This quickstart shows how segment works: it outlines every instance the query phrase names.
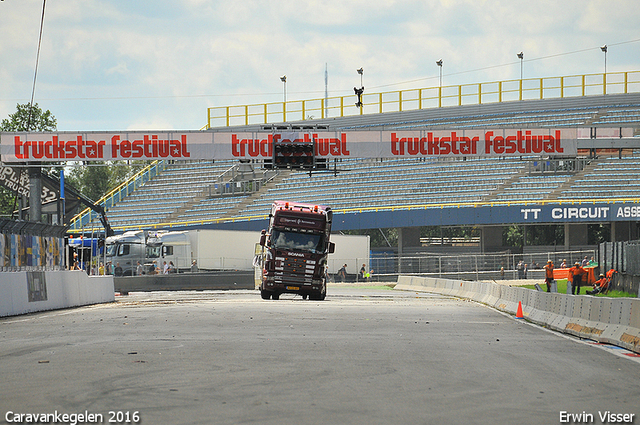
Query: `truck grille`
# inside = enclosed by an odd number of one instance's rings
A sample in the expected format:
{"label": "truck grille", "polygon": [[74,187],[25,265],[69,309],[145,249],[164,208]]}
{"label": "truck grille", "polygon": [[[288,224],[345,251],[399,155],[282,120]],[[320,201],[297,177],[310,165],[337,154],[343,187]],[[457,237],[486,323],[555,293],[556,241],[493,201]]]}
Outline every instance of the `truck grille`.
{"label": "truck grille", "polygon": [[311,285],[315,268],[316,262],[315,260],[310,260],[300,257],[285,257],[277,256],[275,259],[275,281],[279,283],[281,282],[302,284],[307,285]]}

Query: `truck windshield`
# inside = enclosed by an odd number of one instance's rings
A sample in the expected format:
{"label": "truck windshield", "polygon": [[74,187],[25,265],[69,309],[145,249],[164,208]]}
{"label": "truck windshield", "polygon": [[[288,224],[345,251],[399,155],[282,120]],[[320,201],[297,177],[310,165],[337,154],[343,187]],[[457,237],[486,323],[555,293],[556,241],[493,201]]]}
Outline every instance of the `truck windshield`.
{"label": "truck windshield", "polygon": [[146,249],[146,257],[149,258],[159,258],[160,256],[161,246],[147,246]]}
{"label": "truck windshield", "polygon": [[106,248],[106,256],[108,257],[112,257],[116,256],[117,249],[117,245],[115,244],[108,244]]}
{"label": "truck windshield", "polygon": [[271,241],[272,247],[279,249],[298,250],[314,253],[319,253],[324,252],[324,234],[314,234],[291,232],[277,230],[273,229],[271,237]]}

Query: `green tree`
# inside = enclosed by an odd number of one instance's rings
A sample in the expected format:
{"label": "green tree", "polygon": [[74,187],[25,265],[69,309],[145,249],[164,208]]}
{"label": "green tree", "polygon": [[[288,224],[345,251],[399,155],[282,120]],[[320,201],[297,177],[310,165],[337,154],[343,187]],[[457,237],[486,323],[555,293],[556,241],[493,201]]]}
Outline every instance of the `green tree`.
{"label": "green tree", "polygon": [[84,195],[95,202],[97,201],[131,177],[140,170],[149,164],[144,161],[136,161],[128,164],[123,162],[117,163],[106,163],[81,166],[73,169],[66,177],[68,183],[72,185]]}
{"label": "green tree", "polygon": [[28,104],[17,104],[17,110],[14,114],[10,114],[8,119],[3,119],[0,127],[2,131],[55,131],[57,128],[57,120],[49,110],[43,111],[36,102],[32,107]]}
{"label": "green tree", "polygon": [[[9,119],[3,119],[0,125],[0,131],[55,131],[57,127],[57,120],[49,110],[44,111],[36,104],[32,106],[28,104],[17,104],[17,109],[15,113],[9,115]],[[14,209],[16,194],[0,185],[0,215],[5,216],[10,216]]]}

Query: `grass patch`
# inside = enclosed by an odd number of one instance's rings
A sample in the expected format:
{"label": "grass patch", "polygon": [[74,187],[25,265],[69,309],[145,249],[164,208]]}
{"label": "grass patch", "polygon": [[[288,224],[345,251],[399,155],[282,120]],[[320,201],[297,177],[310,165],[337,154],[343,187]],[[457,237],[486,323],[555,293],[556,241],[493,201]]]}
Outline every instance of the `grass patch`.
{"label": "grass patch", "polygon": [[[605,294],[600,294],[594,295],[599,297],[622,298],[626,297],[631,298],[636,298],[636,295],[629,293],[621,291],[616,290],[612,290]],[[561,280],[556,280],[558,293],[567,294],[567,279],[559,279]],[[582,285],[580,291],[581,295],[586,295],[585,290],[592,290],[592,285]],[[529,289],[536,290],[535,285],[526,285],[522,287]],[[546,284],[541,281],[540,285],[545,292],[546,290]]]}

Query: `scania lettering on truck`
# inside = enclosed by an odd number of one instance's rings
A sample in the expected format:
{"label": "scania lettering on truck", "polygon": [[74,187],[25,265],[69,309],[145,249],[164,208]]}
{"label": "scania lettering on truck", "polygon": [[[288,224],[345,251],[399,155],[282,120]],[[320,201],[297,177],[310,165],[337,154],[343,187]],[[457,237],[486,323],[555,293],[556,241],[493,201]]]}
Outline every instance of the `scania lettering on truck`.
{"label": "scania lettering on truck", "polygon": [[324,300],[326,295],[326,275],[327,255],[335,251],[335,246],[330,240],[332,220],[332,211],[330,207],[317,205],[282,201],[277,201],[272,204],[268,229],[263,231],[259,242],[263,249],[263,266],[260,290],[263,299],[278,299],[282,293],[300,294],[303,299]]}

